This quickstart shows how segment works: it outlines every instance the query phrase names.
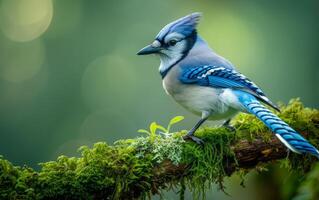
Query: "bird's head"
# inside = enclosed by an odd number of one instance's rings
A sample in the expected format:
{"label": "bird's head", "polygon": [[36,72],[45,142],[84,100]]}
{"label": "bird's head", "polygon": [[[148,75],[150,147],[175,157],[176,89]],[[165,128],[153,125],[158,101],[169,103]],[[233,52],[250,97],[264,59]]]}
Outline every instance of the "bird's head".
{"label": "bird's head", "polygon": [[156,54],[160,56],[162,63],[162,65],[164,61],[166,68],[182,59],[182,58],[186,56],[189,51],[193,46],[196,40],[197,36],[196,27],[202,14],[198,13],[193,13],[168,24],[159,32],[152,44],[148,45],[140,50],[137,54],[140,55]]}

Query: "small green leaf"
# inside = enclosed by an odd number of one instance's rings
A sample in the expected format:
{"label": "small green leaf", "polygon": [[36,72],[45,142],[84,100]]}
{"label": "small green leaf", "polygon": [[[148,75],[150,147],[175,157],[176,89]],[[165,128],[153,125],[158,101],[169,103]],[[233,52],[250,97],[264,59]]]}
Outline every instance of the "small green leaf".
{"label": "small green leaf", "polygon": [[143,133],[145,133],[149,135],[152,134],[150,132],[144,129],[140,129],[136,132]]}
{"label": "small green leaf", "polygon": [[171,126],[183,120],[185,118],[182,116],[177,116],[173,118],[172,118],[169,123],[167,129],[167,133],[169,133]]}
{"label": "small green leaf", "polygon": [[167,129],[162,126],[158,124],[157,125],[157,129],[159,129],[165,133],[169,132],[167,130]]}
{"label": "small green leaf", "polygon": [[172,118],[169,123],[169,125],[172,125],[177,123],[183,120],[185,118],[182,116],[177,116],[173,118]]}
{"label": "small green leaf", "polygon": [[158,126],[156,122],[152,122],[150,125],[150,129],[151,135],[155,135],[156,131]]}

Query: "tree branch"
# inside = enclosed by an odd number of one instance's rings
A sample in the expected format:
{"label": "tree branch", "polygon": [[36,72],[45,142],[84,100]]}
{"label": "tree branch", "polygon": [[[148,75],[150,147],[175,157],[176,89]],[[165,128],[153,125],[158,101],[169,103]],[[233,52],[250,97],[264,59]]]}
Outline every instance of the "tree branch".
{"label": "tree branch", "polygon": [[[225,171],[228,176],[230,176],[236,171],[243,169],[251,169],[263,163],[273,162],[277,160],[287,158],[288,154],[287,149],[277,138],[273,137],[267,142],[262,141],[262,139],[257,139],[253,141],[249,142],[248,140],[241,140],[231,147],[233,150],[235,155],[235,159],[224,158],[225,162],[224,162],[223,166]],[[189,165],[183,164],[175,165],[169,160],[164,160],[159,166],[155,167],[153,171],[154,175],[153,182],[153,189],[152,193],[158,193],[158,188],[175,179],[179,179],[183,177],[188,174]]]}
{"label": "tree branch", "polygon": [[249,142],[246,140],[239,141],[234,148],[234,150],[238,164],[238,167],[248,169],[256,166],[258,163],[263,162],[267,162],[276,160],[286,158],[287,156],[288,149],[276,138],[274,137],[273,136],[269,142],[265,142],[260,139],[256,140],[252,142]]}
{"label": "tree branch", "polygon": [[[41,171],[36,171],[27,167],[15,167],[8,161],[0,158],[0,199],[134,199],[160,193],[164,189],[172,187],[180,187],[183,192],[186,185],[193,193],[194,198],[199,198],[211,184],[216,183],[222,187],[223,178],[243,169],[253,169],[267,163],[283,159],[288,163],[289,169],[301,169],[308,171],[316,160],[310,156],[299,155],[292,153],[288,154],[287,148],[282,145],[278,139],[274,137],[262,123],[250,115],[240,114],[233,123],[236,128],[236,133],[229,132],[224,128],[204,128],[197,131],[197,135],[205,141],[205,146],[199,146],[191,142],[184,142],[181,137],[186,131],[176,133],[172,136],[159,136],[151,131],[150,136],[118,141],[112,146],[102,143],[96,143],[93,148],[81,147],[81,158],[61,156],[56,160],[41,164]],[[294,100],[287,106],[283,107],[280,117],[305,136],[316,146],[319,142],[319,112],[315,109],[304,108],[299,100]]]}

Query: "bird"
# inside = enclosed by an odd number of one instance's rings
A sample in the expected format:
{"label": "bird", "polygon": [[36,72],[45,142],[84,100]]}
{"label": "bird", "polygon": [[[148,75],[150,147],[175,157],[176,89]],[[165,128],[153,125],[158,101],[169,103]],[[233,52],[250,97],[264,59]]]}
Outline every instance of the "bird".
{"label": "bird", "polygon": [[189,131],[183,138],[191,140],[199,144],[203,144],[203,140],[194,135],[195,131],[207,120],[225,120],[224,126],[231,128],[230,121],[237,113],[241,112],[253,114],[267,126],[287,148],[296,153],[301,154],[310,154],[316,156],[319,160],[319,151],[302,136],[270,110],[267,106],[279,111],[279,109],[254,82],[239,72],[233,64],[222,56],[218,55],[198,33],[197,26],[202,15],[199,11],[178,19],[164,26],[156,36],[152,43],[146,46],[136,53],[142,55],[154,54],[159,56],[160,60],[159,72],[161,76],[164,90],[169,95],[179,104],[196,115],[200,116],[200,120]]}

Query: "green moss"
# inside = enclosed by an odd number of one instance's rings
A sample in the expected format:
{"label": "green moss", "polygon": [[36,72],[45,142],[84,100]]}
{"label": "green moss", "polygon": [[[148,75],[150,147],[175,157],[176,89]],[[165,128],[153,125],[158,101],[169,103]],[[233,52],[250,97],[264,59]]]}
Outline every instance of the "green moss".
{"label": "green moss", "polygon": [[229,148],[235,139],[235,133],[229,133],[226,129],[222,128],[204,128],[200,130],[195,134],[204,139],[205,143],[203,147],[197,145],[193,143],[187,143],[184,145],[182,162],[190,165],[189,176],[186,177],[186,183],[188,187],[193,194],[194,199],[204,198],[205,193],[206,189],[211,188],[212,184],[218,184],[222,190],[223,188],[223,179],[227,174],[224,168],[227,161],[225,158],[230,162],[235,160],[233,151]]}
{"label": "green moss", "polygon": [[[139,137],[134,139],[120,140],[111,145],[102,142],[96,144],[91,148],[85,146],[80,148],[81,156],[77,158],[73,157],[60,156],[56,161],[41,163],[41,170],[37,171],[30,168],[13,166],[9,161],[0,158],[0,199],[122,199],[145,198],[150,197],[152,193],[160,193],[164,188],[179,187],[181,200],[187,187],[193,194],[194,199],[205,198],[205,191],[214,184],[218,184],[223,190],[223,178],[229,175],[225,166],[229,163],[236,163],[233,150],[230,148],[240,139],[252,140],[259,138],[267,141],[271,138],[272,134],[261,122],[251,115],[241,114],[233,120],[233,124],[236,128],[236,132],[230,132],[224,128],[211,128],[205,127],[198,130],[195,134],[205,140],[205,146],[199,146],[191,142],[186,142],[180,137],[187,132],[169,133],[172,124],[182,120],[180,116],[171,120],[169,126],[165,128],[155,123],[151,124],[150,131],[140,129],[140,132],[147,133],[148,137]],[[282,106],[282,111],[279,115],[294,128],[304,134],[314,144],[319,144],[319,111],[314,109],[304,108],[300,101],[297,99],[290,102],[288,106]],[[291,154],[286,160],[282,161],[282,166],[292,170],[306,171],[312,168],[313,157]],[[176,166],[185,166],[185,174],[176,175],[170,174],[163,176],[159,173],[166,169],[162,164],[168,160]],[[240,175],[244,176],[241,170]]]}

